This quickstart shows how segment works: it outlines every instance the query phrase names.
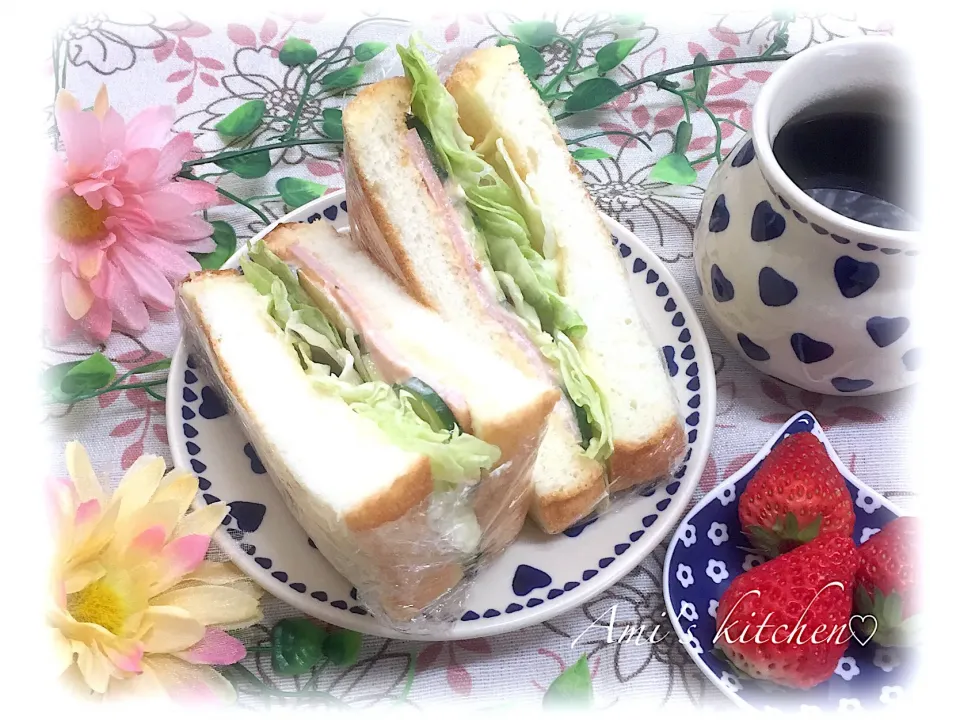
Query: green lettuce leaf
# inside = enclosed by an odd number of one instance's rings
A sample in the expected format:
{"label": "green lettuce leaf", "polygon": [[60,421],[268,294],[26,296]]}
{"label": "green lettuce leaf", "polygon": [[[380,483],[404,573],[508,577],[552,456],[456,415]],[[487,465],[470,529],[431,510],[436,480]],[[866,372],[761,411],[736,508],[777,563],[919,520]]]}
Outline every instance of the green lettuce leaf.
{"label": "green lettuce leaf", "polygon": [[472,140],[459,125],[456,103],[411,39],[409,48],[397,47],[407,78],[412,82],[411,110],[429,131],[438,156],[446,171],[460,186],[476,224],[477,255],[489,260],[502,291],[545,358],[553,364],[573,402],[585,410],[593,432],[585,454],[604,463],[612,453],[612,431],[606,400],[596,383],[587,373],[573,340],[583,337],[587,330],[584,321],[559,291],[557,280],[557,244],[552,229],[545,226],[542,213],[530,188],[524,184],[501,138],[484,138],[474,151]]}
{"label": "green lettuce leaf", "polygon": [[339,396],[358,414],[373,420],[396,447],[425,455],[429,459],[437,491],[449,490],[464,482],[475,482],[484,470],[492,468],[500,458],[500,449],[456,428],[451,432],[435,430],[413,410],[408,392],[398,392],[380,380],[360,337],[349,327],[343,337],[300,285],[296,273],[260,242],[240,261],[244,276],[259,293],[268,299],[268,312],[299,357],[307,375],[318,390]]}

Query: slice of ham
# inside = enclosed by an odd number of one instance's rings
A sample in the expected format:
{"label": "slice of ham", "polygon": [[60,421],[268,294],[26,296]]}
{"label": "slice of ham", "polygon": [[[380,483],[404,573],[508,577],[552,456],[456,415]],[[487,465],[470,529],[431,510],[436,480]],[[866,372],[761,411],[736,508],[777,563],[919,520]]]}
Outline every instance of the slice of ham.
{"label": "slice of ham", "polygon": [[[460,256],[478,297],[487,313],[506,329],[511,338],[522,351],[535,375],[553,384],[559,384],[557,375],[528,335],[515,313],[499,302],[481,276],[483,267],[466,236],[456,212],[428,156],[417,130],[411,129],[404,135],[412,160],[422,176],[428,192],[441,211],[450,237]],[[563,406],[564,420],[579,439],[580,433],[573,410],[565,401]]]}
{"label": "slice of ham", "polygon": [[377,322],[359,299],[359,295],[352,292],[337,274],[312,253],[299,245],[291,245],[290,252],[304,273],[325,291],[329,299],[335,303],[362,337],[374,363],[384,381],[390,384],[404,382],[415,376],[428,385],[440,396],[450,409],[464,433],[472,433],[472,419],[469,407],[463,395],[455,388],[444,384],[423,367],[413,368],[402,352],[385,334],[377,330]]}

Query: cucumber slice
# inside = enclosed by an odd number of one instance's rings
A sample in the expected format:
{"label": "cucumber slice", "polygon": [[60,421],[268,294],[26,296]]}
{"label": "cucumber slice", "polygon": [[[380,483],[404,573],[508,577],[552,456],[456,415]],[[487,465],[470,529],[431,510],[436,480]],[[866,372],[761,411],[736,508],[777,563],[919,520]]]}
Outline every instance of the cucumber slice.
{"label": "cucumber slice", "polygon": [[430,425],[432,429],[439,432],[445,430],[451,432],[457,428],[456,420],[452,412],[439,395],[428,385],[418,378],[412,377],[406,381],[394,386],[397,391],[406,391],[411,397],[411,407],[419,417]]}
{"label": "cucumber slice", "polygon": [[581,447],[586,451],[593,436],[593,428],[587,416],[586,410],[575,403],[563,387],[563,394],[573,410],[581,436]]}
{"label": "cucumber slice", "polygon": [[427,155],[433,167],[441,182],[446,181],[448,174],[443,166],[438,152],[435,143],[429,130],[421,120],[412,114],[406,115],[406,124],[407,128],[416,130],[424,146]]}

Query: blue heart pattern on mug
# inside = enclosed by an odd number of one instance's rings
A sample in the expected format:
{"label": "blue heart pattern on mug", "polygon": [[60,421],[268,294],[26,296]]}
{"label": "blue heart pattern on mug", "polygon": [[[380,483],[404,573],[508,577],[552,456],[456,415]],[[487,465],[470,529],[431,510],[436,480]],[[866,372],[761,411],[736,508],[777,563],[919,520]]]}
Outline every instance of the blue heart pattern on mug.
{"label": "blue heart pattern on mug", "polygon": [[786,226],[784,217],[773,209],[770,203],[765,200],[757,204],[754,211],[751,226],[751,238],[756,242],[762,242],[774,240],[784,233]]}
{"label": "blue heart pattern on mug", "polygon": [[711,269],[711,283],[714,296],[717,302],[727,302],[733,299],[735,291],[733,285],[725,276],[722,271],[717,265],[713,265]]}
{"label": "blue heart pattern on mug", "polygon": [[797,357],[802,363],[811,364],[825,360],[833,355],[834,349],[830,344],[816,340],[802,333],[794,333],[791,337],[791,345]]}
{"label": "blue heart pattern on mug", "polygon": [[877,346],[882,348],[891,345],[902,337],[908,331],[910,324],[909,318],[903,317],[888,317],[876,316],[868,319],[866,323],[866,329],[871,338]]}
{"label": "blue heart pattern on mug", "polygon": [[708,229],[712,232],[720,232],[726,230],[729,225],[730,218],[730,214],[727,208],[725,196],[721,193],[717,198],[714,204],[708,224]]}
{"label": "blue heart pattern on mug", "polygon": [[772,268],[764,266],[759,273],[759,292],[762,303],[770,307],[778,307],[787,305],[797,297],[798,292],[797,285],[785,278]]}
{"label": "blue heart pattern on mug", "polygon": [[842,295],[846,298],[851,299],[859,296],[871,289],[876,283],[880,276],[879,268],[876,264],[868,261],[859,261],[849,256],[843,255],[836,260],[834,266],[834,276],[838,287]]}

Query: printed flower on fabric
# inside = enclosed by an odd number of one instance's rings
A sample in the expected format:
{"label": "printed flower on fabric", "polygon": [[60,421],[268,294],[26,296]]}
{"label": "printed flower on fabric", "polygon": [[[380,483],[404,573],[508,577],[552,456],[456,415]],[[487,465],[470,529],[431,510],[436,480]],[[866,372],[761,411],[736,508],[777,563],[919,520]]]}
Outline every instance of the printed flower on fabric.
{"label": "printed flower on fabric", "polygon": [[711,617],[716,618],[719,605],[719,601],[715,599],[710,599],[708,607],[708,613]]}
{"label": "printed flower on fabric", "polygon": [[840,698],[838,705],[838,709],[841,711],[858,711],[863,709],[859,699],[855,698]]}
{"label": "printed flower on fabric", "polygon": [[710,559],[707,564],[706,573],[714,582],[718,584],[729,577],[729,573],[724,562],[716,559]]}
{"label": "printed flower on fabric", "polygon": [[680,539],[684,546],[689,548],[696,543],[696,529],[693,525],[685,524],[681,529]]}
{"label": "printed flower on fabric", "polygon": [[860,489],[855,502],[856,506],[864,510],[866,513],[871,514],[880,506],[880,499],[872,493],[864,489]]}
{"label": "printed flower on fabric", "polygon": [[682,563],[678,565],[676,576],[681,585],[686,588],[695,583],[694,580],[692,569],[688,566]]}
{"label": "printed flower on fabric", "polygon": [[758,566],[763,563],[763,557],[751,553],[745,555],[742,565],[743,571],[748,571]]}
{"label": "printed flower on fabric", "polygon": [[698,639],[689,630],[680,636],[681,641],[689,647],[691,651],[699,655],[703,653],[703,649]]}
{"label": "printed flower on fabric", "polygon": [[[805,13],[797,12],[789,27],[789,40],[787,51],[798,52],[816,44],[839,38],[878,34],[888,34],[892,28],[882,22],[866,25],[852,13],[837,14],[825,13]],[[758,23],[756,13],[743,11],[724,15],[722,22],[708,31],[720,42],[740,48],[737,54],[760,53],[771,43],[779,26],[778,20],[771,15]]]}
{"label": "printed flower on fabric", "polygon": [[[253,100],[262,101],[266,107],[262,124],[244,139],[244,144],[263,144],[288,130],[290,121],[296,112],[304,87],[305,78],[302,66],[288,67],[279,62],[272,47],[264,46],[258,49],[248,47],[240,49],[234,57],[234,73],[222,75],[221,82],[228,94],[212,102],[200,111],[200,118],[185,118],[184,123],[203,118],[199,125],[200,135],[197,140],[198,146],[205,152],[220,151],[225,143],[214,128],[223,118],[244,103]],[[338,92],[331,90],[313,94],[303,105],[300,116],[300,127],[315,137],[322,137],[323,106],[334,107],[341,103],[330,101]],[[288,164],[296,164],[306,160],[326,159],[336,162],[336,154],[329,145],[309,145],[289,148],[271,153],[274,164],[281,160]],[[321,88],[317,82],[312,87],[312,93]]]}
{"label": "printed flower on fabric", "polygon": [[835,673],[847,681],[849,681],[860,673],[860,671],[855,659],[848,657],[843,657],[838,663]]}
{"label": "printed flower on fabric", "polygon": [[713,522],[708,531],[707,535],[715,546],[719,546],[728,540],[729,537],[726,524],[715,522]]}
{"label": "printed flower on fabric", "polygon": [[181,699],[234,699],[234,687],[210,666],[236,663],[246,655],[244,645],[225,631],[246,627],[262,620],[259,600],[263,592],[230,563],[204,561],[211,537],[228,511],[222,502],[188,513],[199,487],[195,475],[175,470],[166,474],[163,458],[144,456],[134,463],[110,497],[104,491],[81,444],[69,443],[65,452],[69,478],[53,481],[48,493],[57,529],[52,606],[48,615],[62,679],[78,692],[100,696],[159,694]]}
{"label": "printed flower on fabric", "polygon": [[56,117],[64,152],[53,159],[47,197],[47,232],[44,258],[48,285],[48,324],[55,343],[79,331],[91,342],[102,343],[115,326],[137,333],[143,331],[150,322],[149,310],[171,310],[174,304],[174,283],[201,267],[189,253],[213,251],[212,226],[195,213],[217,202],[214,187],[201,181],[173,180],[185,159],[195,151],[191,133],[170,134],[174,111],[168,107],[147,108],[128,122],[110,107],[105,85],[90,110],[82,110],[78,100],[62,89],[56,100]]}
{"label": "printed flower on fabric", "polygon": [[96,13],[74,16],[69,25],[61,31],[60,37],[65,44],[64,51],[70,63],[77,68],[86,65],[99,74],[106,75],[131,69],[137,60],[137,51],[152,49],[163,43],[166,38],[153,17],[140,12],[120,9],[111,11],[110,17],[102,13]]}
{"label": "printed flower on fabric", "polygon": [[625,122],[602,122],[599,129],[609,131],[636,132],[654,148],[652,153],[634,139],[611,135],[606,139],[591,140],[589,145],[601,147],[615,158],[584,163],[580,170],[598,209],[620,222],[637,235],[645,237],[664,262],[672,263],[689,256],[689,248],[693,236],[694,222],[677,207],[677,196],[699,202],[703,189],[696,187],[667,186],[663,183],[647,182],[647,178],[657,159],[672,151],[674,140],[673,130],[664,129],[648,134]]}

